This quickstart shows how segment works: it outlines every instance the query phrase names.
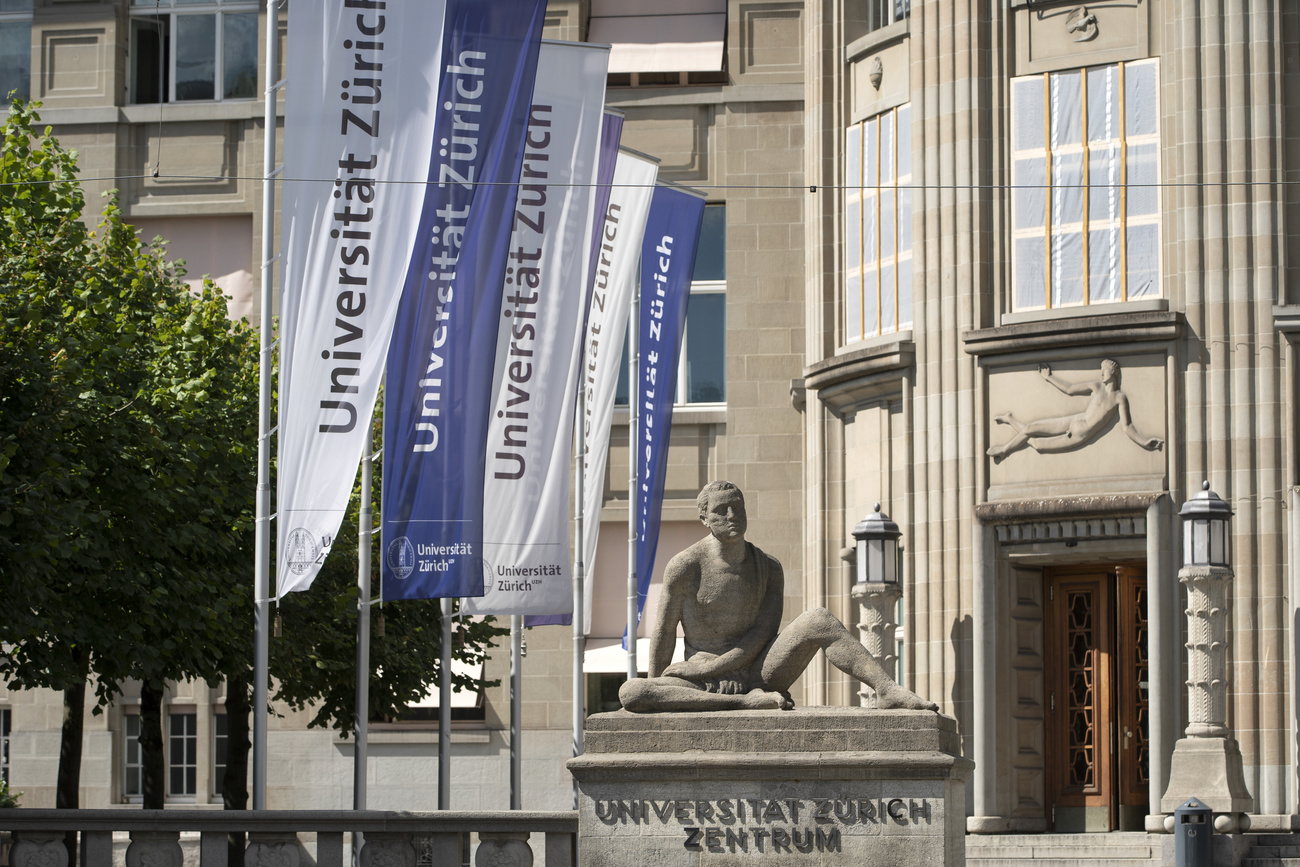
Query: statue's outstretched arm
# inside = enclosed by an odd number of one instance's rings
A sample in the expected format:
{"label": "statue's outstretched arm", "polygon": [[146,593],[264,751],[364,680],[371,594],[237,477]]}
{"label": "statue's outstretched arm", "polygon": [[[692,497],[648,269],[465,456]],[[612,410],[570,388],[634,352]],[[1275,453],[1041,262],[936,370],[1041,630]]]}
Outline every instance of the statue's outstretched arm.
{"label": "statue's outstretched arm", "polygon": [[1131,419],[1131,414],[1127,396],[1120,393],[1117,406],[1121,428],[1130,439],[1141,447],[1147,450],[1161,450],[1164,444],[1163,440],[1153,437],[1147,437],[1138,432]]}

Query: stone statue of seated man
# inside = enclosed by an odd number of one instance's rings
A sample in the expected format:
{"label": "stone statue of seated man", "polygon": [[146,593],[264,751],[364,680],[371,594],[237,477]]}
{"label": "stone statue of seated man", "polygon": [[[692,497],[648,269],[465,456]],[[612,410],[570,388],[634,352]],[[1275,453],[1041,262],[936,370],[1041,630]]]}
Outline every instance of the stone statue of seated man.
{"label": "stone statue of seated man", "polygon": [[[820,649],[831,664],[876,690],[879,708],[938,710],[937,706],[895,683],[835,616],[822,607],[805,612],[779,632],[784,597],[782,565],[745,539],[747,523],[742,492],[731,482],[716,481],[706,485],[697,498],[700,520],[711,534],[674,557],[667,565],[659,608],[650,641],[649,677],[627,681],[618,693],[623,707],[632,712],[672,712],[741,709],[789,709],[794,705],[787,691]],[[671,664],[679,623],[684,634],[685,660]]]}

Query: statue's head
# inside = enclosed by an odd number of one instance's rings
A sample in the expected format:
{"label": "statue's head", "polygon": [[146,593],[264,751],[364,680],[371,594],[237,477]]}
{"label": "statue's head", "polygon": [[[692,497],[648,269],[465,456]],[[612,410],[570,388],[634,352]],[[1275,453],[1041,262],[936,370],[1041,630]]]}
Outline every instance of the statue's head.
{"label": "statue's head", "polygon": [[714,481],[706,485],[697,497],[697,504],[700,520],[718,540],[728,540],[743,537],[747,528],[747,522],[743,494],[735,484],[727,481]]}
{"label": "statue's head", "polygon": [[1120,365],[1115,359],[1107,358],[1101,361],[1102,382],[1114,382],[1117,388],[1120,385],[1121,377]]}

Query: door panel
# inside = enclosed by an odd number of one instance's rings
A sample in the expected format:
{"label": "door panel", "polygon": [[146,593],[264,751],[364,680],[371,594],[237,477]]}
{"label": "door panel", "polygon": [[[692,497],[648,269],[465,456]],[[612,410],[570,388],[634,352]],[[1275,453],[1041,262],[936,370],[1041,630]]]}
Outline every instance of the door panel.
{"label": "door panel", "polygon": [[1145,572],[1141,567],[1098,566],[1046,569],[1046,632],[1044,638],[1046,686],[1047,795],[1049,827],[1060,832],[1141,829],[1148,802],[1148,753],[1147,616]]}

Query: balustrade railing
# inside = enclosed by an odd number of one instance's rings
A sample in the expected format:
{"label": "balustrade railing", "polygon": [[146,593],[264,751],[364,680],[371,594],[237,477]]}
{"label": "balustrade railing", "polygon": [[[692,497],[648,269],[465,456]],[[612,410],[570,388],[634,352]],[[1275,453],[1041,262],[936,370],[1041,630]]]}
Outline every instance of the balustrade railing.
{"label": "balustrade railing", "polygon": [[125,853],[125,867],[185,867],[180,838],[182,831],[199,833],[199,867],[228,867],[228,833],[247,834],[244,867],[304,867],[301,834],[315,834],[315,867],[345,867],[344,834],[361,832],[360,867],[416,867],[423,848],[433,867],[460,867],[462,834],[477,833],[476,867],[531,867],[534,862],[531,834],[543,834],[545,867],[572,867],[576,862],[577,813],[572,811],[461,811],[417,812],[297,810],[293,811],[143,810],[112,809],[54,810],[24,808],[0,810],[0,831],[13,833],[8,867],[69,867],[65,836],[70,831],[80,832],[79,867],[114,867],[113,832],[127,832],[131,838]]}

